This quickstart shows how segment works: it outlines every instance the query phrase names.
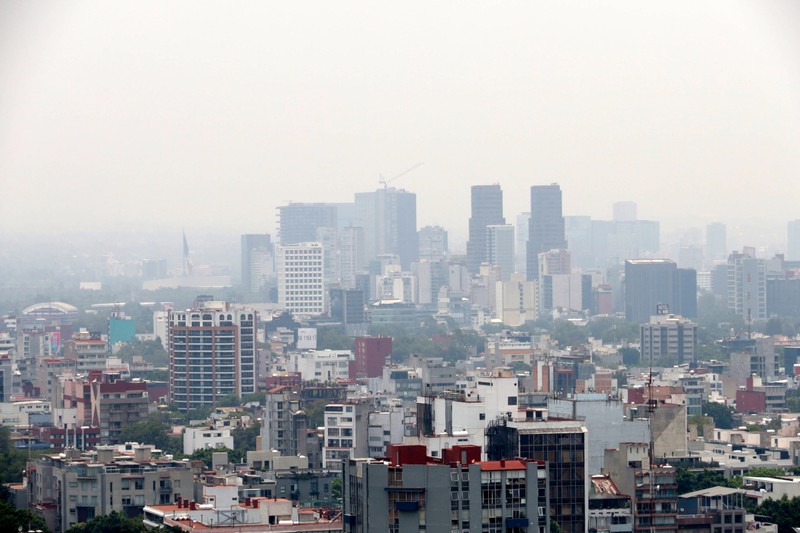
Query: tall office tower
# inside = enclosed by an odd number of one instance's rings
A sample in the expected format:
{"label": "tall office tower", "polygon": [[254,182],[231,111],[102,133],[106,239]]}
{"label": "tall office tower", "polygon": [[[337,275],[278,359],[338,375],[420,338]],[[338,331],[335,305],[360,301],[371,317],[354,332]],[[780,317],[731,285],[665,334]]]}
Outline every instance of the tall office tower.
{"label": "tall office tower", "polygon": [[339,270],[341,277],[341,284],[343,288],[348,289],[354,288],[356,283],[356,274],[365,271],[367,267],[365,252],[364,233],[364,228],[349,226],[340,231],[339,258]]}
{"label": "tall office tower", "polygon": [[509,281],[514,273],[515,251],[514,226],[509,224],[503,224],[501,225],[489,225],[486,229],[486,262],[491,266],[495,266],[500,267],[501,281]]}
{"label": "tall office tower", "polygon": [[800,261],[800,218],[789,222],[787,226],[788,232],[788,242],[786,260],[793,261]]}
{"label": "tall office tower", "polygon": [[448,234],[446,230],[439,226],[425,226],[418,231],[418,239],[419,249],[418,256],[419,260],[438,261],[446,259],[448,251]]}
{"label": "tall office tower", "polygon": [[727,251],[726,228],[725,224],[716,222],[707,225],[706,230],[706,258],[710,261],[721,260],[727,258]]}
{"label": "tall office tower", "polygon": [[267,279],[274,275],[274,251],[269,234],[246,234],[241,236],[241,278],[243,286],[249,291],[254,292],[262,288],[265,284]]}
{"label": "tall office tower", "polygon": [[631,222],[637,220],[637,203],[630,201],[620,201],[613,204],[613,220],[616,222]]}
{"label": "tall office tower", "polygon": [[527,262],[527,257],[526,253],[528,237],[530,214],[529,212],[525,212],[518,215],[516,219],[516,255],[515,264],[516,272],[526,278]]}
{"label": "tall office tower", "polygon": [[675,310],[675,314],[680,314],[684,317],[697,318],[697,271],[690,268],[678,268],[676,274],[675,301],[674,299]]}
{"label": "tall office tower", "polygon": [[324,283],[328,285],[339,282],[341,276],[338,247],[337,236],[335,228],[321,227],[317,231],[317,238],[313,240],[320,243],[323,248],[323,275]]}
{"label": "tall office tower", "polygon": [[278,247],[278,297],[280,306],[290,313],[304,315],[319,315],[326,312],[326,301],[324,277],[324,249],[321,243],[315,242],[308,242]]}
{"label": "tall office tower", "polygon": [[372,192],[355,194],[355,205],[357,224],[364,228],[366,258],[368,262],[380,255],[387,254],[395,254],[399,256],[403,270],[408,270],[412,261],[417,258],[418,250],[416,218],[416,194],[392,187],[388,187]]}
{"label": "tall office tower", "polygon": [[728,309],[744,319],[749,326],[754,320],[763,320],[767,318],[766,311],[766,268],[765,261],[754,257],[752,250],[741,253],[734,251],[728,256]]}
{"label": "tall office tower", "polygon": [[256,391],[255,362],[257,313],[250,308],[235,308],[226,302],[206,301],[190,310],[170,311],[168,317],[169,389],[170,402],[184,412],[212,405],[224,396],[231,395],[242,396]]}
{"label": "tall office tower", "polygon": [[567,247],[571,254],[573,264],[576,268],[584,270],[590,270],[597,267],[593,252],[592,227],[592,219],[588,216],[565,216],[565,236],[567,240]]}
{"label": "tall office tower", "polygon": [[317,229],[323,227],[337,229],[337,205],[324,203],[292,203],[288,205],[278,207],[279,213],[279,240],[281,245],[295,244],[305,242],[311,242],[317,239]]}
{"label": "tall office tower", "polygon": [[467,266],[470,273],[478,273],[481,264],[487,261],[487,253],[486,240],[487,236],[486,229],[489,225],[501,225],[506,223],[503,214],[503,199],[501,187],[498,183],[491,185],[477,185],[471,187],[471,216],[469,220],[469,239],[467,245]]}
{"label": "tall office tower", "polygon": [[625,261],[625,312],[626,320],[641,323],[648,322],[651,316],[665,312],[676,314],[691,318],[696,317],[696,271],[689,269],[679,269],[674,261],[667,259],[634,259]]}
{"label": "tall office tower", "polygon": [[535,280],[538,273],[538,254],[553,249],[562,249],[567,248],[564,218],[562,214],[562,194],[559,184],[531,187],[531,217],[529,223],[529,238],[526,251],[527,257],[527,280]]}

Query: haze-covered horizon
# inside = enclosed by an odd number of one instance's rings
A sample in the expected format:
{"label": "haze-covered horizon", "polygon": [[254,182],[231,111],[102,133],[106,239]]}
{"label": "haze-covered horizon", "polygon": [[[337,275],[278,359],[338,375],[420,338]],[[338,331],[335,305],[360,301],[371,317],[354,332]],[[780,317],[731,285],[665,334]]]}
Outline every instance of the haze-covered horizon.
{"label": "haze-covered horizon", "polygon": [[667,231],[719,221],[782,231],[752,245],[784,242],[786,221],[800,217],[796,202],[800,161],[800,5],[792,2],[529,3],[492,5],[479,3],[377,5],[369,3],[170,3],[121,1],[58,3],[5,2],[0,8],[0,194],[5,202],[0,236],[51,235],[76,232],[160,232],[276,233],[276,207],[291,202],[352,202],[354,192],[377,190],[382,175],[388,179],[420,162],[425,164],[391,183],[417,194],[418,226],[442,225],[455,243],[466,240],[470,185],[497,182],[504,188],[506,221],[529,209],[529,186],[558,182],[564,193],[564,214],[609,219],[613,201],[636,201],[640,218],[659,220]]}

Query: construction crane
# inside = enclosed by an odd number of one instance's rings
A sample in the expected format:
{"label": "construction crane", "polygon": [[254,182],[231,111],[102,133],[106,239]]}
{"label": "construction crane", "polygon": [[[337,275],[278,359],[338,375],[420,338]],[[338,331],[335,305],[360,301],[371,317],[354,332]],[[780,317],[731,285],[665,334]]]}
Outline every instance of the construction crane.
{"label": "construction crane", "polygon": [[397,175],[389,179],[385,179],[381,173],[379,183],[384,185],[384,189],[388,188],[388,185],[395,180],[409,173],[424,164],[424,161],[409,168]]}

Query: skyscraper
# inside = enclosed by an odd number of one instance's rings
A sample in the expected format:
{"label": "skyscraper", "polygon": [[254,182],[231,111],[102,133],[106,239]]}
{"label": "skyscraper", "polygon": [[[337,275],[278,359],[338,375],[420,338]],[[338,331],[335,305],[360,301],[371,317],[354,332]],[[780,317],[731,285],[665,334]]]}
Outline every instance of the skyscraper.
{"label": "skyscraper", "polygon": [[320,242],[309,242],[283,246],[278,247],[278,294],[279,304],[288,312],[306,315],[320,315],[326,311],[326,304],[324,278],[324,248]]}
{"label": "skyscraper", "polygon": [[726,225],[722,223],[717,222],[706,225],[706,255],[708,260],[711,261],[724,259],[727,255]]}
{"label": "skyscraper", "polygon": [[467,245],[467,266],[470,273],[478,273],[481,263],[487,261],[487,252],[486,241],[487,237],[486,228],[490,225],[501,225],[506,223],[503,214],[503,199],[501,187],[498,183],[491,185],[477,185],[471,187],[471,216],[469,220],[469,239]]}
{"label": "skyscraper", "polygon": [[246,234],[241,236],[241,277],[242,285],[249,291],[256,291],[263,287],[268,276],[274,275],[274,254],[272,245],[270,235],[266,234]]}
{"label": "skyscraper", "polygon": [[439,226],[425,226],[419,230],[418,234],[419,248],[418,258],[421,260],[436,261],[444,260],[448,252],[448,234],[446,230]]}
{"label": "skyscraper", "polygon": [[565,223],[562,211],[562,193],[559,184],[554,183],[550,185],[531,187],[531,214],[529,222],[529,236],[527,248],[527,279],[535,280],[538,274],[538,254],[553,249],[564,249],[568,247],[565,236]]}
{"label": "skyscraper", "polygon": [[281,245],[315,241],[318,237],[318,228],[333,228],[335,232],[337,228],[337,204],[315,203],[291,203],[287,205],[278,207],[279,213],[279,236]]}
{"label": "skyscraper", "polygon": [[355,205],[357,224],[364,228],[365,251],[368,262],[379,255],[388,254],[396,254],[400,258],[402,269],[408,270],[412,261],[417,260],[418,248],[416,213],[416,194],[392,187],[387,187],[373,192],[355,194]]}
{"label": "skyscraper", "polygon": [[364,271],[367,265],[365,254],[364,231],[362,227],[347,226],[340,231],[339,256],[339,271],[341,275],[341,286],[346,289],[354,288],[356,284],[356,275]]}
{"label": "skyscraper", "polygon": [[734,251],[728,257],[728,309],[744,319],[748,325],[754,320],[763,320],[767,318],[766,311],[766,266],[764,260],[755,258],[753,254],[745,252],[741,253]]}
{"label": "skyscraper", "polygon": [[786,259],[790,261],[800,261],[800,218],[789,222],[787,226],[788,232],[788,242]]}
{"label": "skyscraper", "polygon": [[[650,317],[665,311],[691,318],[696,316],[696,271],[689,269],[679,269],[674,261],[667,259],[634,259],[625,261],[625,320],[641,323],[649,322]],[[667,307],[659,309],[660,304]]]}
{"label": "skyscraper", "polygon": [[528,237],[530,214],[529,212],[524,212],[517,215],[516,222],[516,247],[515,251],[516,257],[515,264],[516,268],[516,272],[525,276],[527,268],[527,253],[526,255]]}
{"label": "skyscraper", "polygon": [[509,224],[502,224],[500,225],[489,225],[486,229],[486,261],[489,265],[500,267],[501,281],[509,281],[514,273],[515,252],[514,231],[514,226]]}
{"label": "skyscraper", "polygon": [[212,405],[224,396],[233,395],[240,396],[256,392],[255,362],[257,314],[250,308],[235,308],[226,302],[204,301],[190,310],[170,311],[168,317],[169,389],[170,402],[183,412]]}

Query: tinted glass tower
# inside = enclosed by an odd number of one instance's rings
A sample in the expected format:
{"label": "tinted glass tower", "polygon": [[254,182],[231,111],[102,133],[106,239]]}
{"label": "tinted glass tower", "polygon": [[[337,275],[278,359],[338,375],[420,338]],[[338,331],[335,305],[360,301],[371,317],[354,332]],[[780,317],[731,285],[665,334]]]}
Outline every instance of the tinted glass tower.
{"label": "tinted glass tower", "polygon": [[538,274],[538,254],[553,249],[563,249],[567,248],[565,233],[565,223],[562,211],[562,194],[559,184],[531,187],[531,213],[529,221],[529,235],[527,247],[527,280],[535,280]]}
{"label": "tinted glass tower", "polygon": [[471,216],[469,220],[469,239],[467,245],[467,264],[469,272],[474,273],[478,272],[482,263],[487,261],[487,227],[491,225],[504,225],[502,189],[498,183],[491,185],[477,185],[471,187]]}

